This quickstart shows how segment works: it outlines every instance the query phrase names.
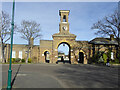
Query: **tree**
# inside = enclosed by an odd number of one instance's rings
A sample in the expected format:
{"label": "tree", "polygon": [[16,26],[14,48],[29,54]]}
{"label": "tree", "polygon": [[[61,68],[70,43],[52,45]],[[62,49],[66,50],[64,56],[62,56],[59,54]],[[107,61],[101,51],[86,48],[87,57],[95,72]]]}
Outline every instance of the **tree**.
{"label": "tree", "polygon": [[[5,56],[5,52],[4,54],[6,45],[5,43],[10,39],[11,32],[10,27],[10,19],[8,14],[2,11],[2,16],[0,13],[0,19],[1,17],[0,21],[1,25],[0,26],[0,33],[1,47],[1,52],[2,56],[1,54],[2,58],[2,62],[5,63],[6,61]],[[1,57],[0,56],[0,58],[1,58]]]}
{"label": "tree", "polygon": [[109,16],[105,16],[103,19],[98,21],[99,22],[94,23],[92,27],[90,28],[93,29],[97,30],[98,31],[94,34],[98,35],[105,36],[110,36],[112,33],[114,35],[117,42],[118,42],[118,46],[119,56],[120,54],[120,35],[119,37],[120,33],[120,16],[118,15],[120,15],[118,11],[116,10],[113,14]]}
{"label": "tree", "polygon": [[28,47],[27,54],[26,63],[28,63],[29,54],[31,47],[31,38],[33,38],[33,40],[39,37],[41,37],[40,31],[41,33],[40,24],[36,23],[38,22],[33,21],[29,21],[23,20],[21,23],[21,25],[18,31],[20,34],[21,32],[21,38],[22,38],[28,41]]}

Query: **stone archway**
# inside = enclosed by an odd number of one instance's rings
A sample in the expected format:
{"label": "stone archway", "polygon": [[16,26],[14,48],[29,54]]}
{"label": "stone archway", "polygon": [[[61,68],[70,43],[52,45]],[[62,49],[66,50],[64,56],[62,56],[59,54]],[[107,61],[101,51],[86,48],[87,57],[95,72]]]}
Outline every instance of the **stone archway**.
{"label": "stone archway", "polygon": [[85,64],[87,64],[87,57],[86,52],[81,49],[82,50],[75,50],[75,55],[78,63]]}
{"label": "stone archway", "polygon": [[[60,58],[62,59],[58,60],[60,59],[58,58],[57,63],[60,62],[66,63],[70,63],[71,65],[71,48],[70,44],[69,44],[66,42],[60,42],[57,47],[57,51],[58,51],[59,45],[60,47],[63,43],[63,47],[65,45],[67,45],[69,49],[68,51],[68,55],[67,56],[64,52],[63,54]],[[60,56],[58,52],[56,53],[58,53],[58,57]]]}
{"label": "stone archway", "polygon": [[79,61],[78,62],[78,63],[87,64],[86,54],[85,53],[83,50],[80,50],[78,54]]}

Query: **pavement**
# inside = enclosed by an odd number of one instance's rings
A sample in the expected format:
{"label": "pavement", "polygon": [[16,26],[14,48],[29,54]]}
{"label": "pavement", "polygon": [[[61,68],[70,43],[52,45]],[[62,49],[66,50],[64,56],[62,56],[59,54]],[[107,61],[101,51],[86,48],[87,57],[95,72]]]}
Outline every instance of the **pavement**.
{"label": "pavement", "polygon": [[[13,65],[12,66],[12,88],[118,88],[118,68],[116,65],[115,67],[99,66],[87,64],[88,65],[80,64],[76,65],[66,64],[15,64]],[[2,87],[5,88],[7,87],[7,78],[8,66],[7,64],[3,64],[2,67]]]}

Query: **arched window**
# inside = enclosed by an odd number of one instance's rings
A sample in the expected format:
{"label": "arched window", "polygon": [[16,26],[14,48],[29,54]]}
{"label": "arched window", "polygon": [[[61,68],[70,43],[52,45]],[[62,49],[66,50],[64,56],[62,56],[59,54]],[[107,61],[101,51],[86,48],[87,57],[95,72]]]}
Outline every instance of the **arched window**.
{"label": "arched window", "polygon": [[63,22],[66,22],[66,15],[64,15],[63,18]]}

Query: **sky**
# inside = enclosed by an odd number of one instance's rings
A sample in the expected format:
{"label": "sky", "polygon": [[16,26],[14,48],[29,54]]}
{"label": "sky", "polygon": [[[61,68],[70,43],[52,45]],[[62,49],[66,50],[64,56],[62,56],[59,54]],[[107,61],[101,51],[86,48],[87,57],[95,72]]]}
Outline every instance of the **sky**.
{"label": "sky", "polygon": [[[96,30],[92,30],[91,28],[93,24],[94,23],[113,13],[117,8],[118,4],[117,2],[16,2],[15,7],[15,25],[16,23],[19,27],[20,25],[22,20],[29,20],[29,21],[33,20],[40,24],[41,28],[41,32],[42,36],[41,38],[37,38],[34,42],[35,45],[39,45],[40,41],[40,39],[45,40],[53,40],[52,37],[53,34],[59,32],[59,25],[60,21],[59,10],[70,10],[69,19],[70,27],[69,25],[70,29],[69,31],[73,34],[77,35],[77,36],[76,40],[89,41],[99,36],[94,35],[95,31]],[[2,5],[2,10],[6,12],[10,15],[10,19],[11,18],[12,12],[12,2],[3,2]],[[27,44],[27,40],[26,42],[25,40],[20,38],[20,34],[16,33],[14,36],[13,44]],[[10,42],[11,41],[7,42],[10,43]]]}

